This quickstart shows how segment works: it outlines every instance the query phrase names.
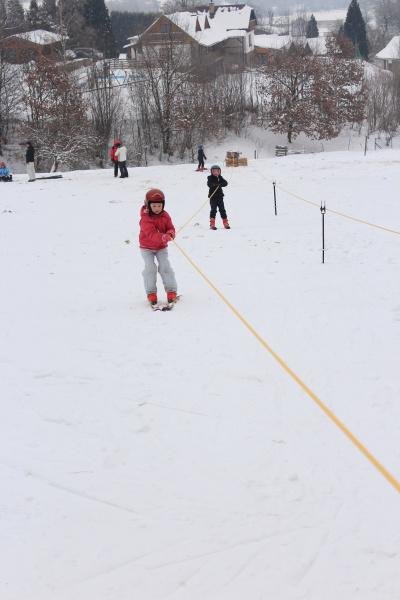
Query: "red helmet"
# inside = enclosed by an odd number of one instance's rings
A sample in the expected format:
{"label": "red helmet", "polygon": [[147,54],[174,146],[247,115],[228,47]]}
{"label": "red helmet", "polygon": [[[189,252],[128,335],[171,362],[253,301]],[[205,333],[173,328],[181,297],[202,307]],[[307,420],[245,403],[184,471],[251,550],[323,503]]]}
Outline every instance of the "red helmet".
{"label": "red helmet", "polygon": [[145,202],[147,206],[152,202],[161,202],[165,205],[165,198],[164,194],[161,190],[154,188],[149,190],[148,190],[145,197]]}

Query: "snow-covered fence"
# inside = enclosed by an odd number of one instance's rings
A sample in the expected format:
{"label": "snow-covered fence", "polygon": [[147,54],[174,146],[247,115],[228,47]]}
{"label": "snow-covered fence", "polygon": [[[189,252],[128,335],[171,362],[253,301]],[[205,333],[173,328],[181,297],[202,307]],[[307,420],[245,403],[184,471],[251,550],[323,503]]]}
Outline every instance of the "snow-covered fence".
{"label": "snow-covered fence", "polygon": [[288,152],[288,147],[286,146],[275,145],[275,156],[279,157],[280,156],[286,156]]}

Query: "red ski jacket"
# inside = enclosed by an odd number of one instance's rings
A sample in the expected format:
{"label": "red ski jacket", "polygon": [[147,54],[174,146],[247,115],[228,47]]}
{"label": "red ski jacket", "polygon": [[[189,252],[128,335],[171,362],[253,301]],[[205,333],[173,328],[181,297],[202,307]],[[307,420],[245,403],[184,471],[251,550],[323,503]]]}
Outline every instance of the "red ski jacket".
{"label": "red ski jacket", "polygon": [[116,156],[115,157],[115,153],[118,147],[118,144],[121,143],[117,140],[114,140],[114,144],[110,150],[110,158],[112,162],[118,162],[118,160]]}
{"label": "red ski jacket", "polygon": [[171,218],[168,213],[164,210],[158,215],[149,212],[146,206],[142,206],[140,213],[140,225],[139,244],[141,248],[157,251],[167,247],[169,240],[175,238],[175,230]]}

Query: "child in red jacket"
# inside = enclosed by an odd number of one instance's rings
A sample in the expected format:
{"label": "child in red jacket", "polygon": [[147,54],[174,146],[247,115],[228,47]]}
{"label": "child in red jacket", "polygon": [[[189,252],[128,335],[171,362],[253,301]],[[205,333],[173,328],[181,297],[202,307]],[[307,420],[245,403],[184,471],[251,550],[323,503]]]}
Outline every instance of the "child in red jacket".
{"label": "child in red jacket", "polygon": [[175,229],[170,216],[164,209],[165,203],[164,193],[158,189],[150,189],[146,193],[144,205],[141,209],[139,243],[145,266],[142,273],[148,301],[153,305],[157,304],[157,268],[156,259],[158,264],[158,268],[167,296],[168,303],[175,302],[177,297],[177,285],[174,272],[169,262],[167,246],[169,242],[175,238]]}

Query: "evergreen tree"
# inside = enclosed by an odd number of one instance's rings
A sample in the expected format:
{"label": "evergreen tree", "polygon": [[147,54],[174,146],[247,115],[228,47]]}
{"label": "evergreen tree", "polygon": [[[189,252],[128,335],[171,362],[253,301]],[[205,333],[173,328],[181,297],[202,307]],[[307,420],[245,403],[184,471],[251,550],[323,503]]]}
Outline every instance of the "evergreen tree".
{"label": "evergreen tree", "polygon": [[83,14],[85,18],[86,25],[93,29],[95,36],[95,43],[98,50],[102,51],[105,57],[111,57],[115,55],[115,43],[109,13],[104,1],[105,0],[86,0],[83,9]]}
{"label": "evergreen tree", "polygon": [[361,58],[368,60],[368,45],[365,22],[364,20],[357,0],[351,0],[344,25],[344,35],[350,40],[351,40],[355,47],[357,52]]}
{"label": "evergreen tree", "polygon": [[39,28],[40,24],[39,8],[38,5],[37,0],[31,0],[29,9],[27,13],[27,20],[29,24],[32,29],[36,29]]}
{"label": "evergreen tree", "polygon": [[127,42],[128,37],[143,33],[156,19],[159,15],[155,13],[131,12],[126,12],[112,11],[110,17],[117,50],[117,52],[126,52],[123,47]]}
{"label": "evergreen tree", "polygon": [[315,18],[313,14],[312,14],[307,24],[306,31],[306,38],[315,38],[319,37],[319,32],[316,19]]}
{"label": "evergreen tree", "polygon": [[62,29],[68,36],[68,45],[73,48],[76,47],[87,47],[92,45],[93,39],[92,32],[86,27],[82,4],[81,0],[63,0],[62,5],[60,5],[61,11],[61,17]]}
{"label": "evergreen tree", "polygon": [[16,27],[20,26],[24,23],[25,17],[24,10],[20,1],[21,0],[7,0],[7,25],[12,27]]}
{"label": "evergreen tree", "polygon": [[5,0],[0,0],[0,31],[1,33],[6,23],[7,18],[6,5]]}
{"label": "evergreen tree", "polygon": [[43,0],[42,6],[39,8],[39,12],[40,16],[42,22],[47,25],[53,27],[58,23],[58,13],[57,9],[56,0]]}

